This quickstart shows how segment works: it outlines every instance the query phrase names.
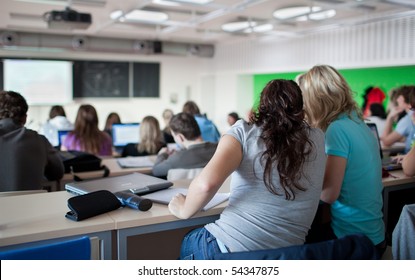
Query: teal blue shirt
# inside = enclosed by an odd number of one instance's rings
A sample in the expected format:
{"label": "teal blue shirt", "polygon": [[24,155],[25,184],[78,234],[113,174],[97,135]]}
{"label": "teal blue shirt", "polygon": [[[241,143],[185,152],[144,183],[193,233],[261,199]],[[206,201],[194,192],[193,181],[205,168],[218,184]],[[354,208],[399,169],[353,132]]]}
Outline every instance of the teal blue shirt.
{"label": "teal blue shirt", "polygon": [[384,227],[382,209],[383,204],[382,195],[382,167],[378,143],[366,124],[353,113],[351,118],[346,114],[341,115],[329,125],[326,134],[326,155],[338,156],[346,159],[347,163],[339,197],[331,206],[332,216],[332,227],[337,237],[339,238],[349,234],[358,233],[362,233],[369,237],[376,246],[378,244],[384,240]]}

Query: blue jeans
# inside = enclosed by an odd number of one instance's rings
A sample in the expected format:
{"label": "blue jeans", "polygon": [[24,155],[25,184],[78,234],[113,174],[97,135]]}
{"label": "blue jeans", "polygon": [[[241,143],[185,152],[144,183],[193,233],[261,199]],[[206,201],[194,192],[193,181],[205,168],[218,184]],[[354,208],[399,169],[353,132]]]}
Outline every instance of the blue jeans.
{"label": "blue jeans", "polygon": [[216,241],[216,238],[208,231],[203,227],[192,230],[186,234],[182,242],[180,255],[180,259],[185,260],[204,260],[213,259],[214,255],[221,252]]}

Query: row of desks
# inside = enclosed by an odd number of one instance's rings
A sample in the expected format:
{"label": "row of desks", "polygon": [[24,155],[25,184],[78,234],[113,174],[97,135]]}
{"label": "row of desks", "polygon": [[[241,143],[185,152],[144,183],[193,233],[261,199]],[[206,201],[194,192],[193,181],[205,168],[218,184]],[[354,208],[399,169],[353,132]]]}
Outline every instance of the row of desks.
{"label": "row of desks", "polygon": [[[29,243],[41,241],[46,243],[84,235],[92,237],[98,237],[101,241],[101,258],[106,259],[127,259],[127,239],[131,236],[183,228],[198,225],[202,225],[216,220],[227,204],[223,203],[205,212],[201,212],[193,218],[188,220],[182,220],[178,219],[170,213],[166,205],[154,203],[151,209],[144,212],[125,207],[85,220],[77,222],[65,218],[65,213],[69,211],[67,200],[73,195],[65,191],[5,197],[0,197],[0,250],[25,246]],[[189,180],[175,181],[173,187],[188,187]],[[228,185],[222,187],[220,191],[229,192]]]}
{"label": "row of desks", "polygon": [[[102,158],[102,165],[105,165],[110,171],[109,176],[119,176],[129,174],[135,172],[146,174],[152,174],[152,167],[143,167],[125,168],[121,167],[118,163],[118,158],[114,158]],[[103,176],[104,172],[102,171],[92,171],[90,172],[84,172],[73,174],[68,173],[64,175],[58,184],[58,190],[63,190],[66,183],[74,181],[74,175],[82,179],[88,179],[99,178]],[[155,161],[156,156],[149,156],[149,160]]]}
{"label": "row of desks", "polygon": [[[101,241],[101,257],[105,259],[127,259],[128,244],[128,238],[132,236],[163,232],[171,230],[206,224],[217,219],[226,205],[226,202],[207,211],[199,213],[190,220],[179,220],[171,214],[166,205],[154,203],[150,211],[142,212],[128,208],[123,208],[82,221],[76,222],[65,218],[65,214],[68,210],[67,201],[73,195],[64,191],[55,192],[0,198],[0,251],[8,248],[25,246],[29,243],[36,242],[49,242],[59,239],[67,239],[75,236],[88,235],[92,237],[97,236]],[[384,217],[387,228],[391,228],[396,221],[388,221],[389,213],[391,206],[389,202],[389,195],[396,190],[415,188],[415,177],[405,177],[402,171],[393,171],[390,177],[383,179],[384,187]],[[111,169],[111,176],[122,175],[131,172],[150,172],[150,168],[138,169],[124,169],[118,166],[116,159],[106,159],[102,162]],[[188,187],[189,181],[185,180],[174,182],[174,187]],[[229,193],[229,179],[220,191]],[[163,259],[162,250],[159,257]],[[176,244],[174,248],[178,248],[179,244]]]}

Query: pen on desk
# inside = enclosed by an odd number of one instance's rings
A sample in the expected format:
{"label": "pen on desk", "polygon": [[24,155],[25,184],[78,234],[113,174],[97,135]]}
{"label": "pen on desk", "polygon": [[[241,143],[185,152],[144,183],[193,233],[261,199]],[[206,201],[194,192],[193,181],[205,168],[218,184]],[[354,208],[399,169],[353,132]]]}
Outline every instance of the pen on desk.
{"label": "pen on desk", "polygon": [[390,173],[388,173],[389,176],[393,178],[398,178],[398,177]]}

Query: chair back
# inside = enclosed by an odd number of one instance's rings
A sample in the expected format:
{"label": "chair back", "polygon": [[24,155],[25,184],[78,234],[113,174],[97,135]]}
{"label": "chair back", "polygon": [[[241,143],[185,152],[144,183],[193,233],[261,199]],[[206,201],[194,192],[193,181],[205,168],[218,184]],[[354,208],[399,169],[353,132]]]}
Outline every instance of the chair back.
{"label": "chair back", "polygon": [[393,231],[392,236],[392,251],[393,259],[398,260],[415,260],[415,244],[414,240],[415,232],[415,204],[408,204],[403,207],[398,221]]}
{"label": "chair back", "polygon": [[377,259],[376,251],[375,247],[369,238],[362,234],[356,234],[350,235],[341,238],[310,244],[298,245],[275,249],[261,250],[251,251],[247,252],[221,253],[215,255],[213,259],[240,260],[362,260]]}
{"label": "chair back", "polygon": [[3,250],[3,248],[0,248],[0,259],[3,260],[91,260],[91,244],[90,240],[88,236],[62,241],[58,241],[54,243],[30,245],[26,247],[17,249]]}
{"label": "chair back", "polygon": [[40,193],[45,193],[48,191],[44,189],[39,189],[41,190],[28,190],[14,191],[0,192],[0,197],[14,196],[21,195],[33,194]]}
{"label": "chair back", "polygon": [[192,179],[199,175],[203,168],[192,168],[190,169],[179,168],[175,169],[171,169],[168,171],[167,178],[168,181],[172,181],[184,179]]}

